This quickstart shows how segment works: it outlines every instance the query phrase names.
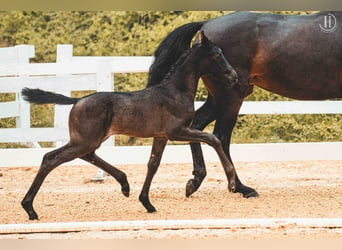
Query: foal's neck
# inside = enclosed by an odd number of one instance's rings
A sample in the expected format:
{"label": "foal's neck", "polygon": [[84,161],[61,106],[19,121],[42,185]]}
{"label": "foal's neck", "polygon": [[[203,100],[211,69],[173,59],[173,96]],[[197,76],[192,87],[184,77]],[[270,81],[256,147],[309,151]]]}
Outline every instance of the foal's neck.
{"label": "foal's neck", "polygon": [[190,51],[182,63],[180,63],[167,81],[168,81],[168,85],[172,85],[184,95],[188,96],[190,98],[195,99],[199,79],[201,76],[199,69],[199,60],[200,60],[194,51]]}

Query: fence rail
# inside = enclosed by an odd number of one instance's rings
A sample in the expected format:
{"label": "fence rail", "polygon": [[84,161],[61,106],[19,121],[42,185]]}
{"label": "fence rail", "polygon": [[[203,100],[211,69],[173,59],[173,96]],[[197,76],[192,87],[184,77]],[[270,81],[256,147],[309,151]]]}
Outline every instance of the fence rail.
{"label": "fence rail", "polygon": [[[244,102],[241,108],[240,115],[245,114],[342,114],[342,101],[290,101],[292,102],[282,101],[275,102],[269,101],[263,102]],[[5,143],[13,142],[17,143],[22,142],[30,142],[37,141],[41,142],[48,141],[67,141],[69,137],[68,128],[66,127],[58,128],[12,128],[0,129],[0,142]],[[0,116],[0,118],[10,117],[14,114],[20,115],[20,102],[9,102],[0,106],[0,107],[3,112]],[[204,102],[196,102],[196,108],[200,107]]]}
{"label": "fence rail", "polygon": [[[29,63],[30,58],[34,58],[34,47],[31,45],[21,45],[10,48],[0,48],[0,93],[16,93],[16,100],[14,101],[0,103],[0,118],[16,117],[16,128],[0,128],[0,143],[17,142],[29,142],[33,146],[39,147],[38,141],[56,141],[57,145],[68,140],[68,131],[67,126],[68,114],[71,106],[55,106],[54,118],[55,122],[53,128],[32,128],[30,121],[30,105],[21,98],[20,92],[23,87],[38,88],[61,93],[70,96],[71,91],[89,90],[102,91],[114,91],[115,74],[120,73],[128,73],[147,72],[152,62],[153,57],[122,57],[118,56],[102,57],[73,56],[73,49],[72,45],[57,45],[57,58],[56,63]],[[240,110],[240,114],[342,114],[342,101],[260,101],[256,102],[244,102]],[[114,141],[112,138],[103,145],[113,145]],[[202,102],[195,102],[196,109],[203,104]]]}

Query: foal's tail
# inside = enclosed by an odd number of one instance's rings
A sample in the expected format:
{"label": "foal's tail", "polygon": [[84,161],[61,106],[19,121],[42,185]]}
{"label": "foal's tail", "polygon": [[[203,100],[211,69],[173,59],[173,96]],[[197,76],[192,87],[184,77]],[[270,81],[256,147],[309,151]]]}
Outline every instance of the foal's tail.
{"label": "foal's tail", "polygon": [[149,77],[147,87],[159,84],[165,77],[165,76],[169,71],[171,67],[186,50],[190,48],[190,44],[192,39],[195,35],[198,32],[205,22],[205,21],[201,22],[194,22],[182,25],[174,30],[165,37],[158,47],[154,53],[155,59],[149,70]]}
{"label": "foal's tail", "polygon": [[37,104],[48,104],[48,103],[53,104],[68,105],[75,104],[81,99],[79,98],[73,98],[65,96],[60,94],[56,94],[51,92],[45,91],[38,89],[23,88],[21,94],[22,92],[23,99],[29,102]]}

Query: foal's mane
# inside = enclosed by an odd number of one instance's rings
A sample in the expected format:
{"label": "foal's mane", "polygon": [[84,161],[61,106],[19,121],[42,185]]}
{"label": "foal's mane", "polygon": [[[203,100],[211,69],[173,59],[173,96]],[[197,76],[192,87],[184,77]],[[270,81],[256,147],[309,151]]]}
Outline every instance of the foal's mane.
{"label": "foal's mane", "polygon": [[204,22],[195,22],[180,26],[170,33],[159,45],[154,54],[155,59],[149,70],[148,82],[147,87],[160,84],[161,81],[170,73],[171,69],[175,63],[177,63],[179,58],[182,57],[183,53],[189,50],[191,41],[193,37],[202,26],[203,26]]}
{"label": "foal's mane", "polygon": [[193,49],[192,48],[184,51],[183,53],[173,65],[172,64],[169,70],[166,74],[164,79],[162,81],[165,79],[170,79],[170,78],[177,69],[185,62],[186,58],[188,58],[189,54],[191,53]]}

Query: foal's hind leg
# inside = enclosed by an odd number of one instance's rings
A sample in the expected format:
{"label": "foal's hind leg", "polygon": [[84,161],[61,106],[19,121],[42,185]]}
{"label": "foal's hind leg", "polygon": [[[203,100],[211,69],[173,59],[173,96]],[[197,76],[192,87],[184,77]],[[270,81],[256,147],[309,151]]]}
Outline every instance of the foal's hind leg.
{"label": "foal's hind leg", "polygon": [[39,189],[47,175],[55,168],[59,165],[66,162],[70,161],[78,157],[87,153],[87,148],[81,145],[72,145],[68,144],[64,146],[53,151],[46,153],[43,158],[40,168],[32,184],[27,193],[23,199],[21,204],[29,216],[29,219],[32,220],[38,219],[38,216],[33,207],[33,201]]}
{"label": "foal's hind leg", "polygon": [[152,180],[160,164],[161,158],[167,142],[167,138],[154,138],[153,143],[152,149],[150,157],[148,164],[148,169],[147,173],[142,190],[140,194],[139,199],[142,203],[149,213],[155,212],[156,210],[154,206],[151,203],[149,199],[149,191]]}
{"label": "foal's hind leg", "polygon": [[79,158],[95,165],[111,175],[113,177],[121,184],[121,190],[123,194],[127,197],[129,197],[130,188],[128,183],[126,174],[108,163],[103,160],[93,152]]}

